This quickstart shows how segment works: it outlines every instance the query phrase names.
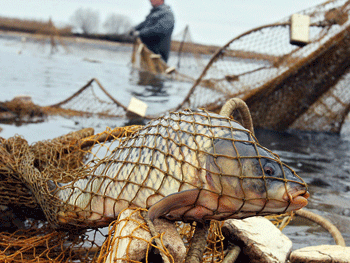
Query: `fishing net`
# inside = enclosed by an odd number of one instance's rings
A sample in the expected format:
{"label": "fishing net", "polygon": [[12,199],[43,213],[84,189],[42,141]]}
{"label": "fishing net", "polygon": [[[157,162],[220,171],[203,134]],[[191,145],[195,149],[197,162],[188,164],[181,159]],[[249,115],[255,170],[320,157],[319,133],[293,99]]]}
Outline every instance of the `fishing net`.
{"label": "fishing net", "polygon": [[203,45],[194,42],[189,26],[187,25],[182,32],[180,32],[172,37],[172,46],[171,48],[172,52],[172,56],[170,57],[169,64],[175,66],[177,71],[184,75],[194,77],[199,76],[204,69],[206,65],[209,61],[212,55],[214,54],[218,47],[217,46]]}
{"label": "fishing net", "polygon": [[76,92],[65,100],[53,105],[44,108],[45,112],[51,115],[58,114],[56,115],[73,116],[97,116],[101,118],[121,117],[125,117],[126,111],[127,113],[127,108],[111,96],[108,92],[97,79],[91,79],[87,84],[82,87]]}
{"label": "fishing net", "polygon": [[198,76],[203,70],[211,57],[215,52],[217,48],[216,46],[203,45],[194,43],[190,31],[188,24],[183,31],[173,36],[172,39],[171,49],[172,53],[168,62],[169,66],[162,60],[160,55],[155,54],[151,51],[142,43],[140,39],[136,39],[133,46],[133,51],[131,60],[133,67],[141,70],[145,70],[157,74],[164,74],[168,77],[180,81],[195,81],[194,76]]}
{"label": "fishing net", "polygon": [[[36,262],[40,261],[73,262],[105,262],[111,247],[119,243],[110,239],[123,237],[114,234],[113,224],[121,225],[118,220],[111,225],[109,230],[105,228],[115,220],[124,208],[134,208],[136,215],[143,208],[150,208],[146,216],[155,221],[159,217],[182,221],[196,221],[202,218],[224,219],[228,217],[240,218],[249,216],[284,213],[297,205],[294,201],[295,193],[289,192],[291,184],[305,194],[306,185],[292,170],[280,161],[279,157],[258,144],[252,132],[228,117],[207,112],[186,110],[171,113],[152,121],[145,126],[129,126],[107,130],[95,135],[93,129],[86,129],[47,141],[38,142],[30,145],[20,136],[1,140],[0,149],[0,192],[2,229],[0,233],[0,260],[11,262]],[[223,238],[219,223],[214,220],[210,228],[203,262],[221,262],[224,254]],[[196,223],[179,223],[177,227],[181,237],[188,246]],[[172,262],[167,248],[160,243],[153,245],[153,238],[143,240],[149,249],[145,251],[149,257],[155,247]],[[290,193],[286,199],[269,187],[271,182],[278,185],[281,192]],[[123,239],[129,242],[138,238],[131,233]],[[120,220],[124,222],[136,222],[130,216]],[[144,223],[137,223],[136,228],[147,228]],[[228,186],[236,180],[235,188],[227,190]],[[163,203],[163,197],[170,197],[169,202]],[[225,169],[225,163],[232,165],[230,170]],[[162,239],[162,233],[154,237]],[[251,189],[260,189],[259,194]],[[271,173],[273,168],[280,172]],[[127,257],[123,262],[131,262]],[[233,189],[237,193],[232,196]]]}
{"label": "fishing net", "polygon": [[[127,262],[134,260],[137,261],[137,256],[135,252],[126,253],[124,252],[132,249],[132,242],[138,241],[141,242],[145,242],[139,233],[135,233],[140,229],[145,229],[149,233],[150,231],[140,212],[145,209],[134,208],[129,216],[125,218],[117,220],[110,225],[108,236],[101,250],[98,262],[113,262],[111,259],[111,255],[115,253],[115,258]],[[209,228],[209,234],[206,240],[207,245],[204,252],[203,257],[201,262],[221,262],[224,258],[224,237],[221,231],[222,224],[217,221],[212,221]],[[163,251],[165,258],[169,260],[169,262],[181,262],[178,251],[171,251],[171,254],[166,246],[166,242],[163,233],[157,233],[157,235],[149,238],[150,240],[159,238],[161,246],[160,244],[159,248],[155,242],[147,242],[143,248],[150,251],[154,248],[156,248]],[[176,229],[186,246],[188,253],[188,248],[192,241],[194,232],[196,225],[194,224],[176,222]],[[131,231],[133,231],[131,235],[119,235],[118,228],[123,221],[130,224],[130,220],[135,224]],[[148,262],[157,261],[154,254],[152,259],[149,255]],[[137,214],[139,221],[135,220],[135,216],[132,216]],[[126,239],[127,246],[121,242]],[[140,250],[142,250],[140,246],[133,246]],[[177,241],[171,238],[170,242],[175,242]],[[119,251],[119,255],[115,252]]]}
{"label": "fishing net", "polygon": [[[108,235],[97,229],[70,228],[61,229],[53,226],[57,215],[57,210],[62,204],[52,199],[49,203],[55,206],[45,212],[42,208],[48,205],[47,200],[51,198],[47,183],[52,181],[64,183],[76,180],[77,174],[84,175],[89,158],[99,159],[98,155],[103,156],[109,149],[105,142],[116,140],[120,137],[129,136],[137,130],[137,126],[108,130],[93,137],[94,130],[89,128],[47,141],[38,142],[32,145],[28,145],[27,141],[19,136],[1,140],[0,169],[1,182],[0,187],[1,191],[0,198],[1,207],[0,260],[4,262],[35,262],[49,260],[57,262],[92,262],[97,259],[101,246]],[[90,148],[95,145],[97,149],[93,152]]]}
{"label": "fishing net", "polygon": [[[242,98],[249,106],[255,126],[277,130],[284,130],[288,128],[312,131],[339,132],[349,112],[350,98],[349,89],[345,88],[349,82],[348,60],[349,52],[349,1],[341,0],[333,0],[300,12],[310,18],[309,35],[309,42],[302,46],[292,44],[290,39],[291,23],[290,16],[278,22],[253,29],[233,39],[221,48],[196,44],[192,42],[188,27],[174,39],[172,63],[176,68],[167,66],[157,55],[153,54],[141,42],[136,42],[132,58],[135,67],[158,74],[160,73],[176,80],[193,82],[192,88],[175,110],[186,108],[204,108],[217,113],[226,100],[233,97]],[[124,117],[128,109],[109,94],[97,80],[92,80],[73,96],[47,109],[50,113],[63,114],[68,112],[76,114],[94,114]],[[159,114],[155,116],[147,115],[146,118],[158,118]],[[59,111],[65,108],[65,112]]]}
{"label": "fishing net", "polygon": [[0,121],[3,123],[12,123],[18,121],[22,121],[23,123],[28,122],[40,122],[44,120],[47,115],[43,108],[39,106],[34,104],[29,96],[17,96],[10,101],[0,102]]}
{"label": "fishing net", "polygon": [[212,110],[219,109],[228,97],[240,97],[247,103],[250,109],[255,126],[278,130],[290,128],[305,130],[339,132],[343,122],[349,111],[350,93],[344,86],[348,84],[349,28],[349,1],[327,1],[322,4],[298,13],[310,17],[309,36],[309,43],[303,46],[290,44],[290,31],[291,23],[289,17],[273,24],[259,27],[249,31],[233,39],[217,51],[193,86],[190,92],[184,101],[178,108],[187,107],[205,107]]}

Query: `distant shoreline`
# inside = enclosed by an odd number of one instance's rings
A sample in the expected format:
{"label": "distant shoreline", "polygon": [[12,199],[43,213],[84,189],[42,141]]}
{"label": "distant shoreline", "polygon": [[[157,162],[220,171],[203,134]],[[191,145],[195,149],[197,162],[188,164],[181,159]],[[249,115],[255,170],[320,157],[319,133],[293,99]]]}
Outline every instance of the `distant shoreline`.
{"label": "distant shoreline", "polygon": [[[121,46],[132,46],[134,41],[122,40],[118,40],[117,36],[109,35],[93,35],[73,34],[69,36],[65,35],[60,36],[56,35],[51,36],[47,34],[35,33],[30,33],[23,31],[16,30],[14,31],[4,30],[0,28],[0,34],[19,35],[35,39],[49,38],[53,37],[55,39],[61,39],[66,41],[79,42],[101,43],[106,44]],[[219,48],[218,46],[197,44],[195,43],[187,43],[182,46],[182,52],[196,53],[210,55],[214,53]],[[182,42],[176,41],[172,41],[171,50],[175,52],[179,51],[180,46]]]}
{"label": "distant shoreline", "polygon": [[[63,28],[56,28],[50,20],[46,22],[40,21],[26,20],[11,18],[0,17],[0,34],[15,34],[33,38],[38,38],[42,39],[44,37],[49,38],[53,41],[62,39],[76,42],[78,38],[78,42],[85,41],[99,43],[111,43],[119,45],[123,45],[132,46],[134,41],[132,37],[127,35],[99,34],[78,34],[72,32],[72,28],[68,26]],[[187,42],[184,44],[179,41],[172,41],[171,51],[178,52],[181,48],[181,52],[193,53],[211,55],[215,53],[219,46],[198,44],[198,43]]]}
{"label": "distant shoreline", "polygon": [[[60,41],[62,41],[70,43],[92,43],[105,45],[120,46],[125,46],[132,47],[133,43],[120,42],[104,40],[94,38],[90,38],[75,36],[54,36],[54,40],[57,41],[57,45]],[[36,33],[29,33],[21,31],[15,31],[1,30],[0,28],[0,36],[5,36],[3,35],[12,36],[23,37],[28,39],[39,40],[48,39],[49,41],[51,37],[49,35]]]}

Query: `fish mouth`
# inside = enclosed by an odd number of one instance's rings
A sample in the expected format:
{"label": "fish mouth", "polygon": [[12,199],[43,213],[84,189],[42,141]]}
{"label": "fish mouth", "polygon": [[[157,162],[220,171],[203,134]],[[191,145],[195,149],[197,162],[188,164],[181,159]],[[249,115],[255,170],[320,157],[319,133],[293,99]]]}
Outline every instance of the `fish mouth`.
{"label": "fish mouth", "polygon": [[283,196],[283,200],[284,200],[290,203],[290,206],[291,210],[297,210],[307,205],[308,203],[307,199],[308,199],[310,195],[308,191],[306,190],[296,190],[294,191],[286,191],[286,192]]}

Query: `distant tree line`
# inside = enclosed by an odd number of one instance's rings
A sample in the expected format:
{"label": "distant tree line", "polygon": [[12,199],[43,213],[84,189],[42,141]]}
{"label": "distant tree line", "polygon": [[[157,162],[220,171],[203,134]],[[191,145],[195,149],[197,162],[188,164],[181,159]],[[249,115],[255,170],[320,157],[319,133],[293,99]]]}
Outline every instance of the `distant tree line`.
{"label": "distant tree line", "polygon": [[[13,31],[47,35],[56,36],[80,36],[88,38],[131,43],[134,41],[134,37],[126,34],[132,27],[132,22],[127,16],[118,14],[110,14],[105,20],[101,28],[101,24],[99,12],[88,8],[78,8],[70,18],[70,25],[57,28],[50,18],[48,21],[40,21],[23,19],[4,17],[0,17],[0,30],[7,31]],[[103,32],[99,29],[104,29],[104,32]]]}
{"label": "distant tree line", "polygon": [[[73,27],[81,32],[81,33],[86,35],[95,34],[99,32],[100,26],[100,16],[98,11],[93,10],[89,8],[85,8],[81,7],[74,12],[70,19]],[[122,35],[129,31],[132,27],[131,19],[124,15],[116,14],[111,13],[106,19],[103,24],[103,27],[108,34]]]}
{"label": "distant tree line", "polygon": [[40,21],[24,19],[4,17],[0,17],[0,30],[6,31],[10,31],[23,32],[35,34],[41,34],[50,35],[54,33],[60,35],[64,36],[71,35],[72,33],[72,29],[70,26],[66,26],[61,28],[57,28],[52,24],[51,20],[47,21]]}

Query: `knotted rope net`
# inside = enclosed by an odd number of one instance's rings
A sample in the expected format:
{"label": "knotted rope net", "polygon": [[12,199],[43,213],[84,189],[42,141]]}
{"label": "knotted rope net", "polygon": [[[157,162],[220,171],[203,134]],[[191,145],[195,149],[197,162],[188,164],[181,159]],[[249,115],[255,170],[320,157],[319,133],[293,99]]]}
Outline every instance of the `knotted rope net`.
{"label": "knotted rope net", "polygon": [[[179,80],[192,81],[193,85],[184,99],[174,110],[178,110],[186,108],[204,108],[208,110],[218,112],[222,106],[229,98],[238,97],[244,100],[250,109],[255,126],[277,130],[284,130],[288,128],[311,131],[334,132],[339,133],[350,109],[350,92],[347,88],[349,81],[348,71],[349,41],[349,1],[343,0],[332,0],[298,13],[310,17],[309,34],[309,42],[302,46],[290,44],[291,18],[287,17],[278,22],[253,29],[231,40],[223,46],[213,51],[213,47],[205,47],[188,42],[176,42],[181,53],[175,54],[180,60],[181,66],[175,70]],[[125,117],[128,108],[114,98],[96,80],[92,80],[71,97],[46,109],[51,114],[97,114],[101,116],[110,116]],[[150,54],[146,55],[143,47],[142,55],[148,62],[159,59]],[[145,116],[151,118],[159,117],[163,112]],[[193,73],[192,68],[201,69],[201,73]],[[205,68],[197,61],[204,61]],[[175,75],[166,73],[170,78]],[[196,60],[190,59],[196,54]],[[160,63],[165,68],[169,67]]]}
{"label": "knotted rope net", "polygon": [[278,22],[253,29],[231,40],[214,54],[204,70],[196,81],[187,97],[179,107],[197,106],[206,107],[211,110],[219,109],[228,97],[241,97],[249,106],[255,126],[278,130],[283,130],[289,128],[318,131],[339,132],[344,121],[349,112],[350,92],[344,86],[348,81],[348,64],[347,59],[349,51],[349,1],[342,0],[326,1],[327,2],[297,13],[310,17],[309,34],[309,42],[302,46],[290,44],[291,18],[287,17]]}
{"label": "knotted rope net", "polygon": [[[4,225],[0,234],[0,260],[15,262],[33,262],[49,260],[60,262],[74,261],[83,262],[103,262],[114,257],[131,263],[131,256],[115,254],[115,245],[121,243],[114,238],[124,239],[128,248],[130,242],[138,238],[132,230],[127,236],[113,235],[117,229],[124,229],[124,222],[136,224],[136,229],[147,229],[146,224],[131,217],[143,209],[148,209],[147,217],[154,222],[158,220],[179,221],[176,233],[188,248],[196,223],[212,219],[241,218],[258,215],[281,214],[306,205],[307,192],[306,183],[281,161],[278,156],[258,144],[253,132],[231,118],[201,110],[197,111],[186,110],[171,113],[150,122],[144,126],[129,126],[113,129],[94,135],[93,129],[86,129],[53,139],[28,145],[25,139],[19,136],[1,140],[0,149],[0,200]],[[219,221],[211,220],[203,262],[219,262],[223,260],[225,247]],[[142,240],[146,245],[145,258],[161,256],[173,263],[175,254],[170,253],[161,233],[148,239],[143,236]],[[114,222],[125,208],[134,208],[136,212]],[[154,238],[160,239],[154,246]],[[110,230],[105,227],[112,223]]]}

